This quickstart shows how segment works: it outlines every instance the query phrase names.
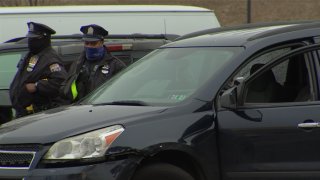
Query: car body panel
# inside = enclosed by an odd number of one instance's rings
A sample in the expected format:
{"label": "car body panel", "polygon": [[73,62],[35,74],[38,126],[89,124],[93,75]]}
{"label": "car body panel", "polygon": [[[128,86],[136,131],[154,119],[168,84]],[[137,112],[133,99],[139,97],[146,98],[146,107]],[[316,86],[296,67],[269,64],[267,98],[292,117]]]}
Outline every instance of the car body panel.
{"label": "car body panel", "polygon": [[[1,135],[0,140],[4,143],[14,144],[19,142],[22,137],[26,143],[39,143],[40,138],[42,144],[46,144],[71,136],[75,134],[79,134],[96,129],[98,127],[106,127],[116,123],[122,123],[122,119],[126,119],[130,118],[135,119],[140,116],[140,118],[147,115],[150,116],[160,113],[166,109],[166,107],[150,107],[146,108],[131,106],[114,106],[110,105],[106,111],[105,106],[93,106],[90,105],[86,106],[82,106],[60,107],[50,110],[21,118],[7,123],[0,127],[0,131]],[[55,121],[54,125],[50,125],[50,131],[44,128],[37,128],[40,127],[45,127]],[[97,118],[92,119],[93,115]],[[126,112],[122,112],[124,108]],[[51,117],[50,119],[46,118],[49,116]],[[70,130],[70,126],[74,127]],[[107,116],[106,114],[111,114]]]}
{"label": "car body panel", "polygon": [[[122,174],[118,173],[123,171],[127,173],[131,173],[134,169],[135,164],[127,162],[122,160],[112,162],[87,166],[81,166],[65,168],[52,168],[49,170],[45,168],[41,169],[37,169],[31,172],[27,170],[17,170],[13,171],[9,169],[0,169],[0,173],[2,177],[9,179],[20,179],[24,178],[26,180],[44,179],[49,178],[53,178],[61,180],[75,180],[82,179],[88,177],[93,177],[98,180],[99,179],[110,179],[110,180],[119,178]],[[123,165],[132,165],[132,169],[126,169]]]}
{"label": "car body panel", "polygon": [[306,105],[291,107],[276,107],[251,109],[242,111],[243,114],[261,114],[262,118],[259,122],[254,121],[241,117],[237,113],[223,112],[219,113],[218,119],[224,119],[219,124],[221,141],[222,163],[227,179],[242,176],[243,179],[250,178],[259,178],[268,177],[269,179],[281,177],[289,177],[294,179],[298,174],[303,177],[308,177],[309,171],[320,171],[319,166],[320,160],[317,156],[320,146],[315,142],[319,141],[319,131],[307,131],[297,128],[298,124],[308,120],[312,120],[317,121],[318,118],[315,112],[319,109],[319,105]]}

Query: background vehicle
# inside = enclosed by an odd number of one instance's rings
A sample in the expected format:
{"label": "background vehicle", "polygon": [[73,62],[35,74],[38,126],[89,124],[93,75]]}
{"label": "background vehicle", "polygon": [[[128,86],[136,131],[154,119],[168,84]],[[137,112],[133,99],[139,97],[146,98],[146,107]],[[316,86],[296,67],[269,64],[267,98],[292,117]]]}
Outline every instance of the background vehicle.
{"label": "background vehicle", "polygon": [[[105,40],[105,44],[109,52],[120,59],[128,65],[131,64],[153,50],[160,46],[172,41],[178,35],[151,35],[135,34],[133,35],[111,35]],[[9,87],[17,70],[17,65],[19,60],[24,57],[28,50],[27,47],[27,42],[25,38],[17,38],[10,43],[6,43],[0,44],[0,119],[0,124],[9,120],[12,119],[13,114],[11,106],[11,102],[9,96]],[[63,61],[66,68],[68,69],[72,62],[78,58],[83,49],[82,35],[71,35],[69,36],[52,36],[52,42],[53,48],[57,50]]]}
{"label": "background vehicle", "polygon": [[57,35],[71,34],[75,32],[79,32],[81,26],[89,24],[97,24],[102,26],[108,30],[110,34],[131,34],[135,33],[152,34],[174,34],[181,35],[195,31],[211,28],[220,27],[220,24],[213,11],[205,8],[190,6],[166,5],[102,5],[98,6],[49,6],[27,7],[0,7],[0,24],[6,24],[0,27],[0,43],[18,36],[24,36],[27,31],[27,22],[33,21],[46,24],[57,32]]}
{"label": "background vehicle", "polygon": [[0,178],[33,179],[98,179],[120,180],[124,179],[137,180],[208,180],[261,179],[266,180],[319,179],[320,159],[318,155],[320,150],[319,137],[319,87],[320,59],[319,52],[320,22],[308,23],[267,24],[232,28],[225,30],[208,32],[204,34],[169,43],[148,54],[118,74],[78,104],[56,108],[3,124],[0,129]]}

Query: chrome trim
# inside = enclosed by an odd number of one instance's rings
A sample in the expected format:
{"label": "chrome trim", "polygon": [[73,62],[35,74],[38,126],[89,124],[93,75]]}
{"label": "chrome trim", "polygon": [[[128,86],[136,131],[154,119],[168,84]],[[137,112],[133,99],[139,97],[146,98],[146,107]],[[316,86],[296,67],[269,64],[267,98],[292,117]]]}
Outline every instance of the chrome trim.
{"label": "chrome trim", "polygon": [[298,124],[298,127],[301,128],[319,128],[320,126],[320,124],[316,122],[309,122],[307,123],[302,123]]}

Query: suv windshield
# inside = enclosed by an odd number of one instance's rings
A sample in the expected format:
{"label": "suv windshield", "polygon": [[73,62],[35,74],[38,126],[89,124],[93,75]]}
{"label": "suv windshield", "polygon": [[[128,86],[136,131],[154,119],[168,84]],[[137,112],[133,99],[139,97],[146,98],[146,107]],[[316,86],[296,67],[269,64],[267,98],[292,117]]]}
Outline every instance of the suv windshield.
{"label": "suv windshield", "polygon": [[239,47],[193,47],[191,48],[175,48],[159,49],[151,53],[129,67],[121,73],[101,87],[87,98],[81,103],[100,104],[156,105],[170,105],[181,102],[189,97],[198,89],[221,68],[238,52],[244,50]]}

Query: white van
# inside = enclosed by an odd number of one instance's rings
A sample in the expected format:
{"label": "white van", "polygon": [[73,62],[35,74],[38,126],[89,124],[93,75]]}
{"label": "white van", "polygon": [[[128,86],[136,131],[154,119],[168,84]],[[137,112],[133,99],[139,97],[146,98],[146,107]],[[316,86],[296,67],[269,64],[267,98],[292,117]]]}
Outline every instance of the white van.
{"label": "white van", "polygon": [[24,7],[0,7],[0,43],[13,38],[24,36],[27,32],[27,22],[33,21],[45,24],[56,30],[58,35],[63,35],[80,33],[79,29],[82,25],[93,24],[99,24],[108,30],[110,34],[130,34],[134,33],[157,34],[172,34],[181,35],[200,30],[211,28],[221,27],[213,11],[205,8],[190,6],[166,5],[101,5],[99,6],[46,6]]}

